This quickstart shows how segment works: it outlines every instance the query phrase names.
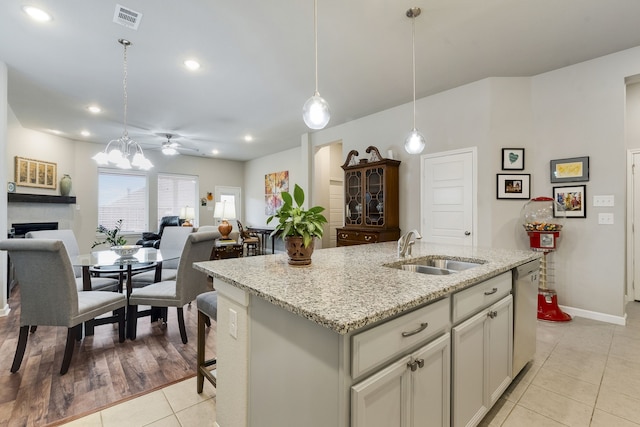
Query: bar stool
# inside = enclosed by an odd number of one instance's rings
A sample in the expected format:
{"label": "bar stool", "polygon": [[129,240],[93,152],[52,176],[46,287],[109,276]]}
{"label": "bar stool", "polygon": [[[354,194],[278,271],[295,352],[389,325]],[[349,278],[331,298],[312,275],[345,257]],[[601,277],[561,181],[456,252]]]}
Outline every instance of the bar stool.
{"label": "bar stool", "polygon": [[205,324],[210,327],[211,323],[210,319],[217,320],[217,291],[213,291],[203,293],[197,296],[196,301],[198,310],[197,333],[197,392],[202,394],[205,377],[216,387],[216,378],[212,373],[212,369],[208,369],[212,366],[216,367],[216,358],[205,360]]}

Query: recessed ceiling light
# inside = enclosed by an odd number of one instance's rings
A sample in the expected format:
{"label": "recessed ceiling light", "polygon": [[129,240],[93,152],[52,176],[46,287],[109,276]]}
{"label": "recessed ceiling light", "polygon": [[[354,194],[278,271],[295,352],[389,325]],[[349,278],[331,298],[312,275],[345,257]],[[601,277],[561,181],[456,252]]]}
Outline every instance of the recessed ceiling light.
{"label": "recessed ceiling light", "polygon": [[86,130],[82,130],[81,133],[82,136],[87,137],[91,135],[91,133],[90,132]]}
{"label": "recessed ceiling light", "polygon": [[252,142],[253,140],[253,139],[252,135],[247,134],[246,136],[245,134],[244,140],[247,142]]}
{"label": "recessed ceiling light", "polygon": [[101,112],[101,108],[99,106],[95,105],[89,105],[87,108],[88,111],[94,114],[97,114]]}
{"label": "recessed ceiling light", "polygon": [[195,60],[191,59],[189,59],[184,61],[184,65],[190,70],[194,71],[199,69],[200,67],[200,63]]}
{"label": "recessed ceiling light", "polygon": [[219,150],[215,149],[211,150],[211,152],[214,156],[215,155],[219,154]]}
{"label": "recessed ceiling light", "polygon": [[41,9],[31,6],[23,6],[22,10],[34,20],[40,22],[44,22],[51,21],[52,18],[50,14]]}

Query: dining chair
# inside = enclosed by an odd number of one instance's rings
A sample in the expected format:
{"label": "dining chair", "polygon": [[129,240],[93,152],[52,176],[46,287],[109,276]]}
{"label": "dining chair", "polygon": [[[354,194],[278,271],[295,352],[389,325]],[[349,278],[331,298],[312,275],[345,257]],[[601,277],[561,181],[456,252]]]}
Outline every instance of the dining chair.
{"label": "dining chair", "polygon": [[[186,241],[188,235],[192,233],[192,227],[165,227],[159,248],[160,252],[165,254],[176,253],[181,253]],[[176,258],[162,262],[160,281],[175,280],[179,262],[179,258]],[[144,272],[132,276],[132,287],[137,288],[150,285],[156,281],[156,274],[155,270]]]}
{"label": "dining chair", "polygon": [[[61,240],[70,259],[76,258],[79,254],[79,247],[75,236],[72,230],[68,229],[60,229],[58,230],[47,230],[31,231],[25,234],[26,238]],[[118,291],[119,280],[112,277],[91,277],[91,290]],[[73,267],[76,280],[76,285],[78,292],[83,290],[82,267]]]}
{"label": "dining chair", "polygon": [[112,311],[119,325],[119,342],[125,342],[125,317],[126,295],[115,292],[89,291],[78,292],[73,268],[63,242],[59,240],[29,238],[31,239],[8,239],[0,241],[0,250],[8,251],[12,261],[19,284],[20,294],[20,328],[18,342],[11,370],[12,374],[19,370],[24,356],[30,327],[34,334],[37,326],[64,326],[68,328],[65,348],[60,375],[66,374],[69,368],[75,345],[75,339],[81,340],[82,323],[86,322],[92,326],[103,323],[94,318]]}
{"label": "dining chair", "polygon": [[206,274],[193,268],[193,263],[209,260],[217,234],[213,232],[197,232],[189,234],[183,248],[177,271],[176,280],[161,281],[144,287],[131,289],[128,299],[127,316],[128,337],[135,340],[136,336],[138,313],[138,305],[157,307],[176,307],[179,327],[182,343],[188,343],[182,306],[196,299],[199,294],[211,290]]}
{"label": "dining chair", "polygon": [[241,239],[243,244],[246,248],[247,254],[248,257],[250,254],[257,255],[258,245],[260,241],[258,237],[255,233],[250,233],[244,228],[239,220],[237,220],[237,223]]}
{"label": "dining chair", "polygon": [[217,382],[216,378],[212,373],[211,367],[217,368],[217,362],[216,358],[209,359],[205,359],[205,326],[211,326],[211,320],[217,321],[217,291],[213,291],[203,293],[197,296],[196,301],[198,310],[197,331],[197,393],[202,393],[204,385],[205,377],[215,387]]}

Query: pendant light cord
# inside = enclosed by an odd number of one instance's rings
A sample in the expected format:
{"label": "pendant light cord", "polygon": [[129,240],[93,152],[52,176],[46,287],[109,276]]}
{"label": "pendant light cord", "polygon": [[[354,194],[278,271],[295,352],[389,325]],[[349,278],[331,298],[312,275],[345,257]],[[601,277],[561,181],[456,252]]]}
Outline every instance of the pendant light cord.
{"label": "pendant light cord", "polygon": [[415,14],[412,18],[412,53],[413,75],[413,129],[416,129],[416,75],[415,52]]}
{"label": "pendant light cord", "polygon": [[314,38],[315,60],[315,94],[318,95],[318,47],[317,38],[318,40],[317,33],[317,0],[314,0]]}
{"label": "pendant light cord", "polygon": [[123,134],[126,138],[128,136],[127,125],[127,106],[128,102],[127,91],[127,50],[128,42],[122,43],[124,47],[123,64],[123,97],[124,103],[123,107],[124,117],[123,121],[124,125],[124,130]]}

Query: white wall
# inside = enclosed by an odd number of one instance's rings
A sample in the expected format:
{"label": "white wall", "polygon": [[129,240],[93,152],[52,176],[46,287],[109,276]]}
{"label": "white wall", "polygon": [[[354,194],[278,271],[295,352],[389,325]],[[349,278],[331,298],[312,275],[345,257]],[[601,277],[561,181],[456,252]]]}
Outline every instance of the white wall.
{"label": "white wall", "polygon": [[[7,67],[5,63],[0,62],[0,152],[6,152],[7,140],[7,123],[8,111],[7,96],[8,92],[7,79]],[[8,315],[9,309],[7,302],[7,257],[5,251],[0,256],[0,316]],[[0,223],[6,224],[7,220],[7,198],[4,197],[0,199]],[[6,176],[6,164],[0,162],[0,177]],[[0,178],[0,189],[7,188],[7,179]]]}
{"label": "white wall", "polygon": [[[8,122],[8,134],[3,177],[10,181],[14,181],[14,156],[24,157],[55,162],[58,168],[58,179],[67,172],[72,178],[72,195],[77,197],[77,205],[25,204],[9,205],[8,211],[10,215],[20,212],[22,220],[16,221],[6,217],[4,223],[19,222],[46,221],[48,216],[55,215],[61,218],[60,227],[71,227],[76,235],[81,251],[88,251],[95,238],[95,230],[97,226],[97,167],[91,157],[99,151],[104,149],[104,145],[76,141],[65,138],[23,128],[9,107]],[[199,176],[199,197],[205,197],[207,192],[213,192],[216,185],[244,187],[244,170],[242,162],[181,155],[170,157],[162,155],[159,150],[145,150],[145,154],[153,163],[155,167],[148,172],[150,190],[157,187],[157,173],[170,173],[194,175]],[[153,231],[157,230],[157,199],[155,191],[149,191],[149,207],[150,215],[148,229]],[[199,225],[214,225],[213,212],[199,206]],[[59,190],[38,189],[27,187],[18,187],[18,192],[36,194],[59,194]],[[130,241],[140,237],[133,235]]]}
{"label": "white wall", "polygon": [[[483,246],[529,249],[528,240],[520,221],[520,211],[525,202],[520,200],[496,200],[496,174],[501,173],[501,148],[525,148],[525,170],[517,173],[531,173],[532,196],[552,196],[549,166],[550,159],[590,156],[590,180],[587,184],[587,219],[568,219],[555,254],[556,283],[552,285],[558,292],[561,305],[620,321],[624,315],[625,293],[625,214],[626,148],[624,135],[625,125],[625,78],[640,73],[640,47],[529,78],[490,78],[417,100],[417,126],[427,139],[425,154],[472,146],[478,147],[478,243]],[[374,145],[384,154],[391,148],[402,163],[400,170],[400,228],[406,230],[419,226],[420,205],[419,194],[419,156],[409,156],[402,148],[404,138],[412,125],[412,104],[407,104],[309,134],[314,148],[338,140],[343,141],[343,157],[354,148],[363,155],[367,146]],[[617,204],[612,208],[594,208],[591,203],[592,195],[613,193]],[[614,212],[614,226],[597,225],[597,213]],[[261,158],[247,165],[246,177],[262,162]]]}

